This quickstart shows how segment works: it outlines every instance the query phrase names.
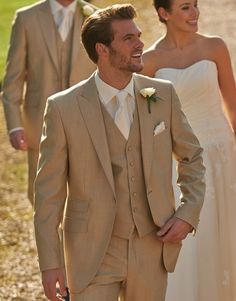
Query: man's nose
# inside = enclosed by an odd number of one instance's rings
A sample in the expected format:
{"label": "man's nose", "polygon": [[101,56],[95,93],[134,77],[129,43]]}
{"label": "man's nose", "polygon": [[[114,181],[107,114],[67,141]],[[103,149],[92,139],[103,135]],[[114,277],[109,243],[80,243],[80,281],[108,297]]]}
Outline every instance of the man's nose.
{"label": "man's nose", "polygon": [[144,45],[144,44],[140,38],[138,39],[137,48],[139,49],[143,49]]}

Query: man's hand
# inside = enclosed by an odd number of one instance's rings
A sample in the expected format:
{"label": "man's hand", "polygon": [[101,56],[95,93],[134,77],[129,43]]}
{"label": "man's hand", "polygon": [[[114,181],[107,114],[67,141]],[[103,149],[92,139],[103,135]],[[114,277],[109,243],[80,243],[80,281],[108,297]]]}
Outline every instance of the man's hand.
{"label": "man's hand", "polygon": [[161,229],[157,232],[157,236],[159,240],[163,242],[176,243],[180,242],[184,239],[185,239],[188,234],[192,229],[193,228],[190,224],[183,220],[176,217],[172,217],[167,221]]}
{"label": "man's hand", "polygon": [[28,146],[26,139],[24,130],[22,129],[21,129],[13,132],[9,134],[11,145],[17,150],[23,150],[23,151],[27,150]]}
{"label": "man's hand", "polygon": [[63,269],[50,269],[52,270],[47,270],[42,272],[42,283],[44,288],[44,292],[47,298],[52,301],[58,301],[62,300],[59,295],[58,297],[57,295],[56,290],[56,284],[58,283],[61,296],[65,297],[67,296],[67,293],[65,283],[65,274]]}

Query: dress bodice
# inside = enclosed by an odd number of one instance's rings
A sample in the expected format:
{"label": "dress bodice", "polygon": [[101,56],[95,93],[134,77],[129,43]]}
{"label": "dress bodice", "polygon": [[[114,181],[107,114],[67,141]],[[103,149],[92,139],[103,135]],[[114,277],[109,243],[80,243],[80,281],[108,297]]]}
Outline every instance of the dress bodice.
{"label": "dress bodice", "polygon": [[212,142],[212,139],[217,139],[218,141],[225,138],[225,132],[229,132],[229,124],[225,117],[222,107],[221,95],[219,90],[217,66],[213,61],[207,60],[201,60],[183,69],[171,68],[163,68],[158,70],[155,75],[156,78],[166,79],[170,80],[173,84],[179,97],[183,110],[186,115],[191,126],[203,144]]}

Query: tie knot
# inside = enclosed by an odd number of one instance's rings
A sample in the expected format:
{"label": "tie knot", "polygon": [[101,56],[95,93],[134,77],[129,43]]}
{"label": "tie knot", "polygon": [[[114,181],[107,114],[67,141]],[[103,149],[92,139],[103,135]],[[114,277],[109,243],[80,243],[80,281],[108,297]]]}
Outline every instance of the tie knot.
{"label": "tie knot", "polygon": [[120,90],[117,94],[116,96],[119,104],[120,106],[124,106],[125,102],[126,102],[126,98],[128,94],[127,91],[123,90]]}
{"label": "tie knot", "polygon": [[60,34],[63,41],[65,41],[66,38],[71,28],[73,20],[73,13],[67,8],[63,8],[59,11],[60,15],[58,16],[58,20],[57,24],[58,26],[58,30]]}
{"label": "tie knot", "polygon": [[60,11],[60,13],[63,21],[64,18],[68,18],[71,14],[71,11],[67,8],[63,7]]}

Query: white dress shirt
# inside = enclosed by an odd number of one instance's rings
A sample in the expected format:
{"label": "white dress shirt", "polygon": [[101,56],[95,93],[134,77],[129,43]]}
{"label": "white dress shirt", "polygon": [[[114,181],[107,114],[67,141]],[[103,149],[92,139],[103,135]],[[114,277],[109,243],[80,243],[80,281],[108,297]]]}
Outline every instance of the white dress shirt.
{"label": "white dress shirt", "polygon": [[55,22],[63,41],[65,40],[71,28],[72,27],[74,14],[76,10],[77,5],[77,1],[75,0],[72,3],[65,7],[66,6],[61,5],[58,1],[54,0],[49,0],[50,5],[52,14]]}
{"label": "white dress shirt", "polygon": [[[117,93],[118,94],[119,90],[109,85],[102,80],[99,76],[98,71],[95,74],[95,81],[100,99],[102,103],[105,107],[108,112],[114,120],[115,118],[116,113],[118,109],[118,102],[116,98]],[[126,103],[129,121],[131,126],[133,120],[133,116],[135,108],[135,100],[133,76],[131,80],[129,83],[124,89],[127,93],[128,94]]]}

